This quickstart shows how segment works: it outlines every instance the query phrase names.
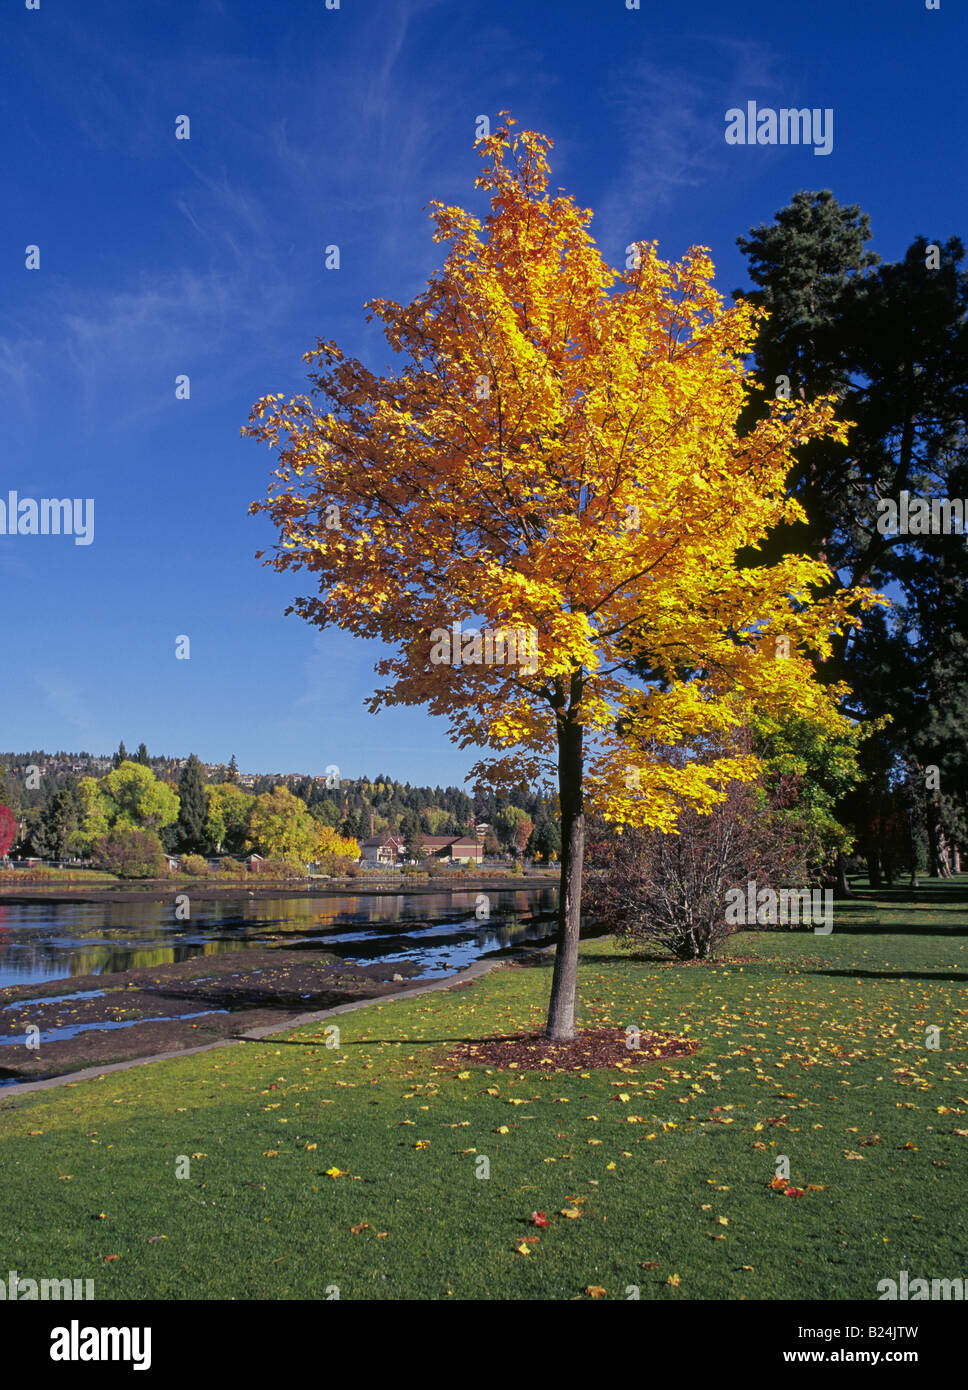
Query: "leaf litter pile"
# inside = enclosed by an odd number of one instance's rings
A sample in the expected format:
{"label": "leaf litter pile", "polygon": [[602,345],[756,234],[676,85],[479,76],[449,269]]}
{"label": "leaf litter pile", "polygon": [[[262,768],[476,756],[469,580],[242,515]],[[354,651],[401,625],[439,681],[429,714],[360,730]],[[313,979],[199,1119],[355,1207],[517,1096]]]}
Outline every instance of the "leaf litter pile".
{"label": "leaf litter pile", "polygon": [[471,1063],[502,1069],[577,1071],[614,1067],[625,1069],[634,1064],[690,1055],[698,1049],[699,1042],[662,1033],[641,1033],[636,1048],[631,1048],[624,1027],[579,1030],[574,1039],[566,1042],[551,1042],[544,1034],[531,1032],[460,1043],[451,1056],[451,1062],[464,1064]]}

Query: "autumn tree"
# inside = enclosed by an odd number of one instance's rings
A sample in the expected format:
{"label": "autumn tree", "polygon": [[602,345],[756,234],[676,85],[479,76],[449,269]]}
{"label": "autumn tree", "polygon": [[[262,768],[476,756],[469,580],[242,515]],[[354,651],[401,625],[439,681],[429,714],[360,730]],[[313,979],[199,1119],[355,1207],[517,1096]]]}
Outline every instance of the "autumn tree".
{"label": "autumn tree", "polygon": [[[124,760],[96,783],[97,794],[89,793],[85,805],[86,812],[96,818],[103,816],[111,828],[118,826],[159,831],[173,824],[177,820],[179,809],[179,797],[170,785],[157,779],[150,768],[130,760]],[[82,779],[80,786],[82,793],[90,779]]]}
{"label": "autumn tree", "polygon": [[[755,758],[726,756],[673,768],[661,749],[745,722],[749,707],[832,714],[831,697],[815,681],[811,659],[854,614],[823,562],[793,555],[759,567],[739,567],[736,552],[759,546],[771,528],[800,515],[783,487],[795,447],[840,430],[829,399],[779,401],[741,438],[736,425],[748,395],[743,360],[752,348],[760,311],[744,302],[727,308],[712,285],[713,265],[702,247],[671,265],[641,242],[618,271],[607,264],[587,232],[592,216],[568,195],[548,193],[547,138],[508,123],[477,143],[484,165],[476,185],[491,195],[485,222],[459,208],[431,203],[435,241],[450,243],[445,263],[411,305],[378,298],[366,306],[403,362],[397,373],[381,376],[327,340],[307,354],[313,395],[262,397],[245,432],[279,450],[274,479],[252,510],[267,513],[280,535],[270,566],[306,572],[313,590],[291,608],[317,627],[334,625],[395,648],[376,668],[389,681],[367,705],[421,704],[449,719],[453,741],[489,750],[473,771],[496,788],[551,774],[557,779],[562,841],[557,945],[547,1032],[555,1041],[574,1037],[586,797],[612,823],[673,829],[683,807],[706,812],[723,799],[728,782],[755,776]],[[633,674],[631,661],[642,656],[667,677],[662,688]]]}
{"label": "autumn tree", "polygon": [[247,824],[246,848],[255,850],[266,857],[283,859],[292,864],[304,863],[312,859],[319,841],[319,825],[309,814],[306,804],[281,784],[275,786],[272,792],[265,793],[251,801]]}
{"label": "autumn tree", "polygon": [[355,839],[341,837],[331,826],[317,827],[317,838],[315,852],[315,859],[323,873],[332,874],[350,863],[354,863],[360,858],[360,847]]}
{"label": "autumn tree", "polygon": [[247,818],[252,802],[252,797],[228,780],[222,783],[210,785],[205,788],[206,798],[206,810],[204,833],[206,844],[216,853],[226,852],[232,854],[240,853],[244,848]]}

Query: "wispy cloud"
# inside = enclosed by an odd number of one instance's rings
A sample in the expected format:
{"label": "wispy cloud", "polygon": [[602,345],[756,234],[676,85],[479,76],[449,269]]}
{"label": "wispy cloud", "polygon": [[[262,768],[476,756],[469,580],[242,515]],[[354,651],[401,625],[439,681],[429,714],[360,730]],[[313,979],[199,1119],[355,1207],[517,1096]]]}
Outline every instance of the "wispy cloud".
{"label": "wispy cloud", "polygon": [[724,113],[742,93],[743,99],[777,87],[777,58],[766,44],[707,35],[694,40],[712,50],[716,58],[690,67],[642,62],[622,72],[610,86],[609,100],[627,154],[621,174],[600,201],[595,223],[598,236],[623,245],[634,239],[650,239],[649,222],[661,210],[683,197],[694,197],[696,188],[708,188],[712,193],[723,180],[752,177],[752,171],[744,171],[724,143]]}

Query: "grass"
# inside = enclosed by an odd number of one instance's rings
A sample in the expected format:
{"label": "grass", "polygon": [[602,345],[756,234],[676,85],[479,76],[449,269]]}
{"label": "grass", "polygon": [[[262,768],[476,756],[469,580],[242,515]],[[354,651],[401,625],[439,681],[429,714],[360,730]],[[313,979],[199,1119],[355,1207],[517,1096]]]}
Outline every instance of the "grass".
{"label": "grass", "polygon": [[40,866],[29,868],[0,868],[0,887],[28,883],[69,883],[114,882],[118,881],[114,874],[106,871],[82,868],[66,870]]}
{"label": "grass", "polygon": [[[497,1072],[447,1063],[450,1041],[541,1026],[551,977],[547,968],[501,970],[451,991],[368,1007],[340,1017],[340,1050],[325,1047],[322,1026],[18,1098],[0,1093],[0,1268],[28,1277],[94,1277],[97,1298],[325,1298],[335,1285],[341,1298],[570,1299],[604,1288],[608,1298],[697,1299],[875,1298],[881,1278],[967,1276],[959,1212],[968,1139],[967,877],[912,893],[887,891],[839,906],[833,935],[777,931],[735,937],[731,953],[754,960],[713,967],[677,967],[630,956],[608,939],[582,948],[582,1021],[685,1033],[703,1044],[696,1056],[623,1075]],[[769,1189],[782,1155],[801,1197]],[[548,1213],[548,1229],[529,1226],[535,1208]],[[175,1177],[180,1157],[189,1159],[190,1177]],[[476,1177],[481,1157],[489,1159],[490,1177]]]}

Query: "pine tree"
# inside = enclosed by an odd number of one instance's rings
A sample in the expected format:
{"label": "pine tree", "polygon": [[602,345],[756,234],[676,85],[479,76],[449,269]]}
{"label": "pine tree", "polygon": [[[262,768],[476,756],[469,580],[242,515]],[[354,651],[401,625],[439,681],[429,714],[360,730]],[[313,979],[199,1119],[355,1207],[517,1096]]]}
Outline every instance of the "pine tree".
{"label": "pine tree", "polygon": [[201,853],[207,848],[205,840],[205,824],[207,813],[207,800],[205,792],[204,769],[196,754],[191,754],[181,774],[178,785],[180,804],[177,826],[177,842],[179,850],[184,853]]}
{"label": "pine tree", "polygon": [[401,818],[400,834],[403,839],[406,859],[420,860],[423,856],[423,844],[424,834],[421,828],[419,815],[413,809],[408,809]]}

